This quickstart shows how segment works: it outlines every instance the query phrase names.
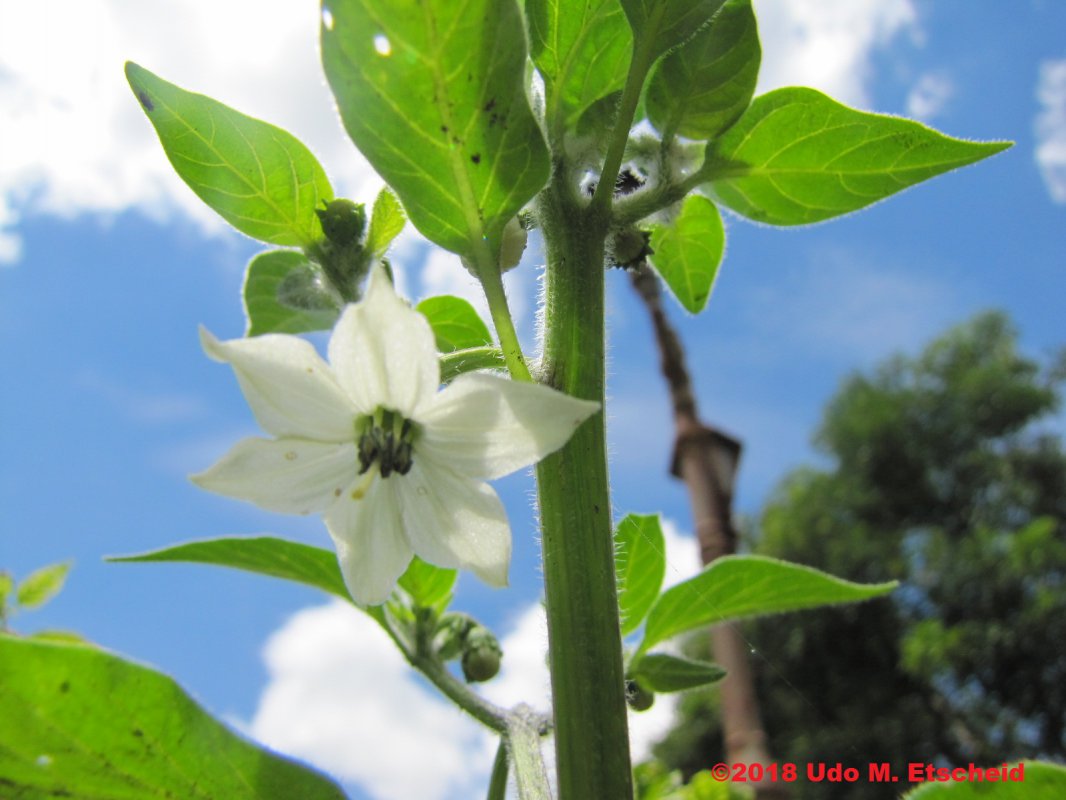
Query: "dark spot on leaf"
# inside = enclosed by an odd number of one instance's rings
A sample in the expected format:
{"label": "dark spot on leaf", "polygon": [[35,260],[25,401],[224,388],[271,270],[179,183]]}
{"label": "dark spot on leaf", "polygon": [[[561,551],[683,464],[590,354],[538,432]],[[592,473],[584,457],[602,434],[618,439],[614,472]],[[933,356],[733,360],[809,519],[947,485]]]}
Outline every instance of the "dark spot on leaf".
{"label": "dark spot on leaf", "polygon": [[134,728],[132,731],[133,736],[139,738],[143,738],[144,734],[142,730],[138,728]]}
{"label": "dark spot on leaf", "polygon": [[481,159],[480,153],[475,153],[470,156],[470,159],[475,165],[480,163]]}
{"label": "dark spot on leaf", "polygon": [[142,89],[137,91],[137,97],[144,109],[148,112],[154,111],[154,104],[151,99],[146,90]]}
{"label": "dark spot on leaf", "polygon": [[70,685],[69,681],[63,681],[58,688],[61,693],[66,693],[70,690]]}
{"label": "dark spot on leaf", "polygon": [[484,107],[484,112],[491,112],[496,104],[496,99],[493,97],[488,101]]}
{"label": "dark spot on leaf", "polygon": [[447,125],[442,124],[440,127],[441,132],[446,133],[450,130],[449,129]]}
{"label": "dark spot on leaf", "polygon": [[452,137],[452,142],[456,145],[461,145],[462,141],[458,136],[454,135]]}

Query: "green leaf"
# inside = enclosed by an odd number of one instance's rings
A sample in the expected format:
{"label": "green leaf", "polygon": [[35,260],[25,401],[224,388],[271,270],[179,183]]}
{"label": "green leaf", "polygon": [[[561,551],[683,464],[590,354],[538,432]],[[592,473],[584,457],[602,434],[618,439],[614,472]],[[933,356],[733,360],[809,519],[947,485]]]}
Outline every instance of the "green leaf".
{"label": "green leaf", "polygon": [[689,690],[720,681],[726,674],[725,670],[716,664],[689,659],[661,653],[651,653],[641,657],[630,667],[629,677],[637,680],[648,690],[667,693]]}
{"label": "green leaf", "polygon": [[0,571],[0,607],[2,607],[7,598],[10,594],[14,587],[14,579],[7,571]]}
{"label": "green leaf", "polygon": [[[245,336],[254,336],[266,333],[300,333],[332,328],[339,313],[337,303],[313,270],[309,261],[301,252],[293,250],[274,250],[258,254],[248,263],[242,292],[247,323]],[[302,281],[306,308],[302,308],[282,302],[282,295],[292,301],[293,280]]]}
{"label": "green leaf", "polygon": [[175,171],[205,203],[245,235],[276,245],[310,246],[322,234],[315,210],[322,202],[333,199],[333,191],[321,165],[302,143],[282,129],[240,113],[208,97],[183,90],[129,61],[125,76],[154,128]]}
{"label": "green leaf", "polygon": [[629,514],[619,522],[614,532],[615,566],[622,634],[624,636],[636,630],[644,619],[659,593],[665,572],[665,544],[658,515]]}
{"label": "green leaf", "polygon": [[950,138],[912,120],[851,110],[812,88],[795,87],[779,89],[756,98],[738,122],[708,146],[703,172],[709,176],[711,193],[723,205],[750,219],[776,225],[796,225],[816,222],[860,209],[921,181],[998,153],[1010,146],[1009,142],[974,142]]}
{"label": "green leaf", "polygon": [[[1066,796],[1066,769],[1061,765],[1037,761],[1023,761],[1008,766],[1008,780],[1001,778],[995,783],[987,781],[977,782],[948,780],[944,782],[926,783],[912,790],[904,796],[904,800],[1060,800]],[[995,769],[1000,765],[989,765]]]}
{"label": "green leaf", "polygon": [[455,351],[451,353],[442,354],[439,359],[441,374],[441,381],[446,384],[459,375],[467,372],[486,369],[499,370],[506,370],[506,363],[501,350],[497,347],[480,347]]}
{"label": "green leaf", "polygon": [[650,245],[653,252],[649,260],[685,309],[692,313],[699,313],[706,305],[714,286],[725,247],[725,233],[720,215],[715,205],[704,196],[691,195],[685,199],[679,214],[670,224],[656,224],[652,227]]}
{"label": "green leaf", "polygon": [[573,129],[582,113],[599,100],[622,89],[632,48],[632,35],[625,16],[617,0],[526,0],[532,58],[544,80],[545,90],[545,114],[550,130]]}
{"label": "green leaf", "polygon": [[733,555],[717,559],[701,573],[673,587],[662,594],[650,611],[638,655],[664,640],[693,629],[749,617],[787,612],[834,604],[856,602],[887,594],[898,585],[895,581],[877,584],[858,584],[838,578],[812,568],[767,557]]}
{"label": "green leaf", "polygon": [[369,229],[365,245],[368,250],[376,257],[384,255],[391,243],[402,231],[406,223],[406,217],[399,201],[393,193],[387,187],[382,189],[374,202]]}
{"label": "green leaf", "polygon": [[498,251],[501,228],[544,186],[550,170],[547,149],[525,95],[526,38],[522,16],[515,0],[429,0],[397,6],[395,0],[332,0],[324,16],[321,36],[323,65],[349,136],[399,197],[413,224],[430,240],[479,264]]}
{"label": "green leaf", "polygon": [[142,554],[107,558],[111,562],[182,562],[208,564],[229,567],[301,583],[317,588],[352,602],[338,567],[336,555],[330,550],[272,537],[223,537],[214,539],[189,542]]}
{"label": "green leaf", "polygon": [[471,304],[463,298],[447,295],[425,298],[415,309],[428,319],[435,335],[438,350],[443,353],[491,345],[492,339],[487,327]]}
{"label": "green leaf", "polygon": [[734,123],[748,106],[754,93],[760,65],[761,53],[756,20],[750,0],[729,0],[711,22],[686,43],[661,61],[650,77],[645,98],[648,119],[666,138],[676,134],[693,139],[704,140],[714,137]]}
{"label": "green leaf", "polygon": [[453,569],[445,569],[426,563],[416,556],[397,583],[411,596],[417,606],[428,608],[446,606],[457,578],[457,571]]}
{"label": "green leaf", "polygon": [[45,566],[33,572],[19,583],[16,592],[16,603],[25,608],[33,608],[42,606],[51,599],[62,589],[71,566],[71,562],[65,562]]}
{"label": "green leaf", "polygon": [[721,7],[726,0],[621,0],[621,4],[629,21],[634,37],[636,50],[643,52],[649,65],[660,56],[683,43],[703,27]]}
{"label": "green leaf", "polygon": [[35,800],[48,798],[121,799],[182,798],[188,800],[272,800],[297,797],[306,800],[342,800],[344,794],[327,777],[246,741],[209,716],[169,678],[143,666],[129,663],[98,648],[0,636],[0,780],[5,796]]}

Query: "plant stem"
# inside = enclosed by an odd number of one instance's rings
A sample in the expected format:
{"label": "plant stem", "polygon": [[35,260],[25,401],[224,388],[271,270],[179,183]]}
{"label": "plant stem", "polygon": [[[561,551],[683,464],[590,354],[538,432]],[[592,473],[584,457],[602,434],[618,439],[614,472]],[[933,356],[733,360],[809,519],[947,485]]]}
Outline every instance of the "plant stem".
{"label": "plant stem", "polygon": [[525,382],[532,382],[532,378],[524,358],[509,309],[501,273],[498,267],[493,263],[479,267],[479,276],[485,294],[507,366],[513,379]]}
{"label": "plant stem", "polygon": [[[621,800],[632,797],[631,775],[605,443],[605,419],[602,411],[583,424],[563,448],[544,460],[537,468],[553,696],[559,800]],[[547,259],[544,344],[542,382],[578,398],[604,402],[604,245],[607,218],[575,205],[560,184],[552,184],[539,198]]]}
{"label": "plant stem", "polygon": [[382,627],[400,650],[410,665],[419,671],[447,697],[458,706],[487,727],[502,734],[507,732],[507,711],[483,699],[458,680],[435,658],[420,651],[417,643],[410,643],[394,629],[382,607],[371,606],[364,610]]}
{"label": "plant stem", "polygon": [[505,800],[506,796],[508,768],[507,739],[501,736],[491,774],[487,796],[487,800]]}
{"label": "plant stem", "polygon": [[551,794],[541,754],[537,719],[537,715],[528,706],[519,705],[508,715],[508,741],[520,800],[551,800]]}
{"label": "plant stem", "polygon": [[609,141],[604,163],[591,204],[591,209],[597,215],[609,209],[613,196],[615,184],[628,142],[630,130],[646,76],[649,68],[647,47],[642,45],[639,40],[635,40],[633,52],[614,127]]}

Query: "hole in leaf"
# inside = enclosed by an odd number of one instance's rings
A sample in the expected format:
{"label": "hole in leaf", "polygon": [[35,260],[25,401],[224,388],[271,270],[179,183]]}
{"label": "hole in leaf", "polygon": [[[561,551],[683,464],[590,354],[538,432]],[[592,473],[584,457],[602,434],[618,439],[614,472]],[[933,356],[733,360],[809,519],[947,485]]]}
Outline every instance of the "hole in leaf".
{"label": "hole in leaf", "polygon": [[377,53],[383,56],[390,56],[392,51],[390,40],[383,34],[377,34],[374,38],[374,47]]}
{"label": "hole in leaf", "polygon": [[41,754],[36,758],[35,762],[37,766],[42,767],[48,767],[52,765],[53,761],[52,756],[45,754]]}
{"label": "hole in leaf", "polygon": [[331,10],[327,7],[324,6],[322,10],[322,23],[326,30],[332,31],[334,27],[334,19]]}

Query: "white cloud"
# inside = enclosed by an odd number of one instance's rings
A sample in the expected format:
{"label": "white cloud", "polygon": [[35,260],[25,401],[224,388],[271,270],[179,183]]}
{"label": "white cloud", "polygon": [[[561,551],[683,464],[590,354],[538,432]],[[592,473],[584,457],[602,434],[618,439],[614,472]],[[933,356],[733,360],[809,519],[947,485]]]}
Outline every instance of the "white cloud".
{"label": "white cloud", "polygon": [[859,106],[869,106],[867,86],[872,70],[870,55],[877,49],[886,47],[901,33],[918,36],[917,15],[911,0],[756,0],[755,4],[763,48],[763,60],[758,89],[760,93],[782,86],[805,85],[817,88],[842,102]]}
{"label": "white cloud", "polygon": [[309,761],[341,779],[357,783],[378,800],[405,800],[415,797],[431,800],[466,797],[486,781],[493,754],[478,726],[450,704],[430,694],[416,679],[397,649],[378,626],[362,613],[338,601],[326,606],[308,609],[295,614],[267,643],[264,654],[270,678],[250,727],[253,735],[267,745]]}
{"label": "white cloud", "polygon": [[[271,747],[308,761],[342,780],[357,784],[377,800],[446,800],[478,796],[487,780],[495,750],[495,737],[432,692],[418,679],[380,628],[360,612],[340,602],[296,612],[268,641],[263,652],[269,677],[248,730],[251,735]],[[499,676],[479,689],[487,699],[506,708],[523,702],[545,712],[550,706],[550,683],[546,665],[547,633],[542,604],[538,602],[521,610],[500,640],[505,654]],[[675,698],[661,695],[650,712],[630,715],[632,744],[635,761],[649,757],[651,745],[672,725]],[[697,545],[692,537],[681,534],[670,521],[664,523],[668,563],[666,585],[673,585],[699,569]],[[417,754],[418,770],[410,769],[412,754]]]}
{"label": "white cloud", "polygon": [[1042,107],[1035,124],[1037,143],[1035,158],[1052,199],[1058,203],[1066,203],[1066,59],[1045,61],[1041,64],[1039,82],[1037,88],[1037,97]]}
{"label": "white cloud", "polygon": [[[251,7],[245,0],[169,0],[166,4],[105,0],[57,0],[47,3],[4,3],[0,9],[0,103],[6,115],[0,138],[0,262],[11,262],[21,255],[16,227],[21,213],[48,213],[67,217],[83,213],[114,214],[132,207],[159,219],[177,212],[209,232],[221,234],[228,228],[175,176],[122,75],[123,60],[132,59],[183,87],[209,94],[239,109],[287,128],[312,147],[341,193],[369,202],[380,182],[343,133],[321,71],[317,53],[318,4],[263,0]],[[870,53],[916,25],[911,0],[760,0],[760,25],[766,52],[760,88],[800,83],[816,86],[848,102],[864,104]]]}
{"label": "white cloud", "polygon": [[954,93],[954,85],[950,77],[941,72],[931,72],[921,76],[908,95],[907,100],[907,113],[911,116],[921,120],[928,121],[940,114],[951,99]]}
{"label": "white cloud", "polygon": [[241,0],[173,0],[165,5],[121,0],[59,0],[48,3],[4,3],[0,11],[0,104],[6,115],[0,138],[0,259],[16,259],[19,251],[13,241],[13,209],[69,216],[85,212],[111,214],[133,207],[158,218],[177,210],[209,232],[229,230],[174,174],[123,76],[123,62],[129,58],[185,88],[209,94],[241,110],[288,128],[309,145],[323,163],[339,191],[370,201],[378,180],[341,131],[317,58],[317,4],[264,0],[253,7]]}

